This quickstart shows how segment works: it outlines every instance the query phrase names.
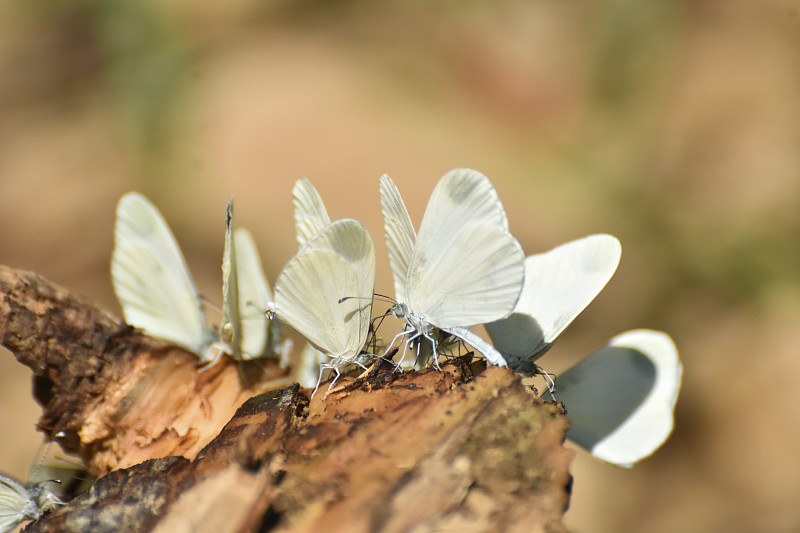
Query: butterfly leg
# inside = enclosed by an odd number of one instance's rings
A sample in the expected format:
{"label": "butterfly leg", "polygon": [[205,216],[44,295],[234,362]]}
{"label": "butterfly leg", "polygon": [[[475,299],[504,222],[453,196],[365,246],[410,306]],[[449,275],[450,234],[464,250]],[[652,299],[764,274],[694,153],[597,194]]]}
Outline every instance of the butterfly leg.
{"label": "butterfly leg", "polygon": [[215,343],[208,348],[206,355],[201,362],[201,365],[198,372],[202,372],[211,368],[217,364],[221,360],[222,356],[225,352],[225,347],[216,341]]}
{"label": "butterfly leg", "polygon": [[320,370],[317,382],[313,392],[312,393],[311,397],[313,398],[317,391],[321,382],[322,377],[325,371],[328,367],[329,366],[324,363],[320,364]]}
{"label": "butterfly leg", "polygon": [[[399,338],[409,334],[415,330],[410,330],[407,323],[405,329],[396,335],[388,346],[391,347]],[[403,354],[400,360],[395,365],[396,370],[400,368],[405,358],[406,354],[406,349],[408,344],[414,337],[405,340]]]}
{"label": "butterfly leg", "polygon": [[[413,365],[417,370],[420,370],[420,349],[421,345],[420,338],[424,334],[419,330],[414,329],[414,334],[406,340],[406,347],[407,349],[410,345],[412,348],[412,352],[416,352],[416,356]],[[412,346],[416,345],[416,349]],[[427,359],[427,355],[425,355],[426,361]],[[405,349],[404,352],[405,355]]]}
{"label": "butterfly leg", "polygon": [[557,401],[554,395],[556,388],[555,382],[551,376],[549,372],[546,371],[538,365],[534,365],[536,366],[537,373],[541,374],[544,378],[548,386],[548,391],[553,401]]}
{"label": "butterfly leg", "polygon": [[330,392],[333,385],[337,382],[341,375],[341,372],[338,366],[334,366],[334,371],[335,369],[336,374],[328,388],[327,392]]}
{"label": "butterfly leg", "polygon": [[428,332],[422,331],[421,335],[431,343],[432,347],[432,355],[431,355],[433,362],[434,367],[439,371],[441,371],[441,368],[439,364],[438,359],[437,344],[435,338]]}

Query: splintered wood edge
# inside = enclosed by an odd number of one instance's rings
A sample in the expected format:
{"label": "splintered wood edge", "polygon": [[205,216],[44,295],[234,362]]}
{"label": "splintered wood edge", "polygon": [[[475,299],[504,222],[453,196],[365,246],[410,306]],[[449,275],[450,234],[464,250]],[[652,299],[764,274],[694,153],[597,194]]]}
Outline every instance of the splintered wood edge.
{"label": "splintered wood edge", "polygon": [[72,294],[36,274],[0,266],[0,342],[34,373],[34,397],[44,407],[38,426],[48,439],[57,441],[64,450],[82,457],[93,474],[99,475],[153,458],[180,455],[192,458],[210,442],[243,402],[254,395],[286,384],[286,371],[278,368],[275,361],[263,362],[266,371],[259,370],[253,379],[244,380],[240,364],[224,357],[210,369],[199,372],[196,356],[144,335],[80,297]]}

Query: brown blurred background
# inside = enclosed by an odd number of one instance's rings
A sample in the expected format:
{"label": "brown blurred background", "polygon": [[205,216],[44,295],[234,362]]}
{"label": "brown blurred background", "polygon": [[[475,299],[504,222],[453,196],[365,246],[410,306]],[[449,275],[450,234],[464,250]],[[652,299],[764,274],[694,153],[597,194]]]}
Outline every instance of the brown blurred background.
{"label": "brown blurred background", "polygon": [[[0,3],[0,263],[35,271],[119,314],[108,274],[116,199],[127,190],[142,190],[160,207],[178,237],[200,291],[218,304],[225,203],[235,194],[238,223],[253,230],[272,281],[295,250],[290,195],[293,181],[305,175],[318,187],[333,218],[358,217],[372,230],[379,252],[378,291],[392,293],[380,221],[378,177],[388,172],[399,186],[417,226],[434,182],[449,168],[470,165],[491,177],[506,207],[512,228],[529,255],[595,232],[613,233],[623,242],[623,263],[605,290],[540,362],[551,372],[563,370],[619,332],[643,326],[670,332],[681,351],[685,372],[673,437],[658,453],[629,471],[606,465],[579,451],[573,464],[574,494],[566,523],[576,531],[800,531],[800,404],[796,387],[800,369],[800,5],[793,0],[543,2],[284,1],[110,2],[83,0],[58,4],[34,0]],[[0,470],[23,477],[40,439],[33,428],[39,412],[30,395],[30,374],[4,349],[0,361]]]}

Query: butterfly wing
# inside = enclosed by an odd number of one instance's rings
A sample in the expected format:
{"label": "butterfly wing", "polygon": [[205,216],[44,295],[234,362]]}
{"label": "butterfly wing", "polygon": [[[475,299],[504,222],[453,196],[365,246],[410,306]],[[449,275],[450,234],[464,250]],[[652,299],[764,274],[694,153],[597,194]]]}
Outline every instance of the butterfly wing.
{"label": "butterfly wing", "polygon": [[586,237],[560,246],[548,252],[528,257],[525,261],[525,283],[514,313],[504,319],[486,324],[486,328],[496,348],[505,356],[511,367],[530,375],[534,370],[533,361],[545,353],[558,336],[597,295],[607,283],[617,268],[621,254],[621,245],[614,236],[599,234]]}
{"label": "butterfly wing", "polygon": [[632,330],[616,336],[605,346],[556,378],[556,395],[567,407],[567,416],[571,423],[567,436],[599,458],[623,466],[629,466],[654,452],[668,438],[673,426],[673,410],[681,384],[682,368],[676,347],[670,337],[662,332],[647,330]]}
{"label": "butterfly wing", "polygon": [[380,178],[380,193],[385,236],[395,287],[395,294],[398,301],[402,302],[409,264],[413,251],[416,238],[416,234],[405,206],[398,190],[387,174]]}
{"label": "butterfly wing", "polygon": [[222,266],[223,292],[223,318],[221,331],[223,340],[231,351],[234,358],[241,359],[242,355],[241,341],[242,337],[239,297],[240,292],[238,277],[239,273],[236,242],[233,231],[233,198],[231,197],[228,202],[226,214],[226,228]]}
{"label": "butterfly wing", "polygon": [[41,510],[38,504],[34,498],[29,492],[27,487],[21,483],[6,475],[0,474],[0,531],[4,532],[11,531],[19,524],[24,521],[36,519],[41,515]]}
{"label": "butterfly wing", "polygon": [[[292,326],[318,349],[330,357],[353,360],[365,343],[369,324],[375,275],[375,254],[373,240],[363,224],[351,219],[343,219],[330,224],[310,239],[286,265],[276,281],[274,304],[270,307],[280,320]],[[340,303],[341,298],[349,298]]]}
{"label": "butterfly wing", "polygon": [[200,299],[173,234],[156,208],[144,197],[137,193],[128,193],[119,201],[115,231],[115,245],[111,262],[111,271],[114,288],[128,324],[142,329],[151,336],[163,339],[198,354],[203,354],[214,335],[207,324]]}
{"label": "butterfly wing", "polygon": [[330,218],[319,194],[309,180],[305,178],[298,179],[293,188],[293,199],[296,230],[296,237],[300,248],[312,237],[332,222]]}
{"label": "butterfly wing", "polygon": [[439,328],[466,327],[501,319],[510,314],[517,302],[524,280],[524,255],[518,242],[509,232],[505,213],[494,188],[484,175],[471,169],[455,169],[444,175],[436,186],[427,206],[409,265],[404,294],[405,299],[411,312]]}
{"label": "butterfly wing", "polygon": [[235,232],[239,295],[238,299],[242,333],[242,359],[250,359],[259,357],[263,355],[274,355],[272,343],[278,342],[278,335],[273,334],[273,328],[265,314],[272,296],[253,237],[247,229],[237,228]]}
{"label": "butterfly wing", "polygon": [[324,354],[315,348],[310,343],[306,343],[292,369],[293,381],[299,384],[304,388],[311,388],[315,386],[320,378],[321,364],[323,364],[327,358]]}

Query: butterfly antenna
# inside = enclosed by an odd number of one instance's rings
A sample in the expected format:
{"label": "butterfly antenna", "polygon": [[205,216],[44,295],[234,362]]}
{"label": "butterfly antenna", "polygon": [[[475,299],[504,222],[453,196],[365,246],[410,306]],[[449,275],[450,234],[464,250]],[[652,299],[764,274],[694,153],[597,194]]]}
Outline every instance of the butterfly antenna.
{"label": "butterfly antenna", "polygon": [[55,436],[51,439],[47,439],[40,444],[38,452],[39,458],[38,464],[34,467],[32,472],[28,474],[29,479],[36,476],[31,475],[33,472],[40,471],[44,468],[44,464],[46,457],[49,452],[50,448],[54,441],[52,440],[57,437]]}
{"label": "butterfly antenna", "polygon": [[347,300],[352,299],[367,299],[372,301],[377,298],[384,302],[396,304],[397,302],[392,298],[378,293],[374,293],[372,297],[347,296],[339,299],[338,302],[340,304]]}
{"label": "butterfly antenna", "polygon": [[[374,328],[374,331],[377,331],[378,328],[380,328],[383,322],[388,315],[388,312],[371,319],[370,328]],[[377,322],[377,325],[374,324]]]}
{"label": "butterfly antenna", "polygon": [[250,300],[246,301],[246,306],[251,306],[258,311],[258,312],[263,313],[266,315],[268,312],[268,310],[263,310],[254,302]]}

